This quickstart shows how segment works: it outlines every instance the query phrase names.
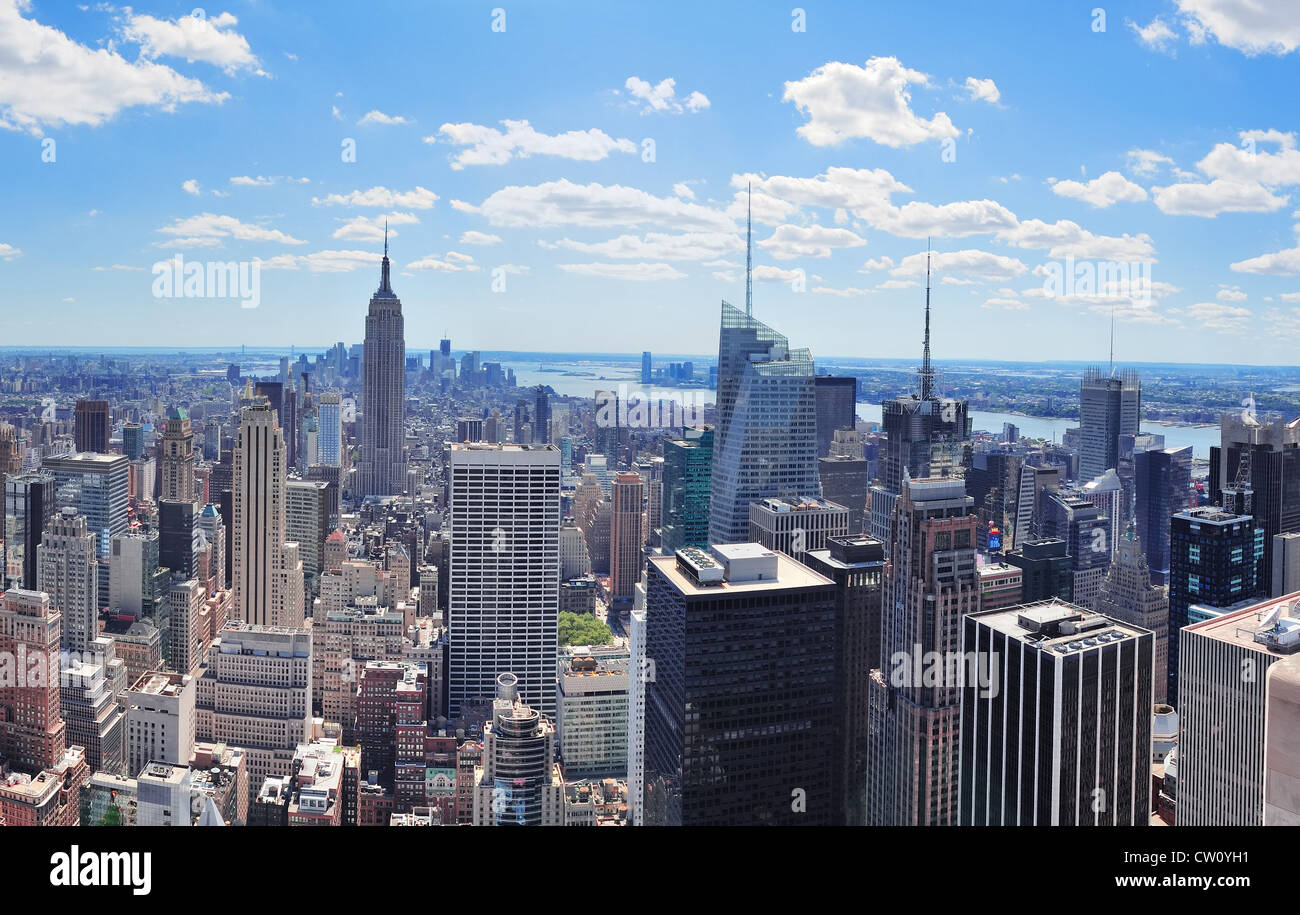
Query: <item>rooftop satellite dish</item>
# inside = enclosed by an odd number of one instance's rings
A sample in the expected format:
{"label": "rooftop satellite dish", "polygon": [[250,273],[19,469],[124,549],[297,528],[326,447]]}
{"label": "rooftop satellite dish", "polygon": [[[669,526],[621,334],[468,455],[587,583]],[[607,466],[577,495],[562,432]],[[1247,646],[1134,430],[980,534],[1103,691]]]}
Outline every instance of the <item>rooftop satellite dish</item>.
{"label": "rooftop satellite dish", "polygon": [[1265,613],[1261,621],[1262,628],[1270,628],[1276,625],[1282,613],[1283,608],[1283,604],[1278,604]]}

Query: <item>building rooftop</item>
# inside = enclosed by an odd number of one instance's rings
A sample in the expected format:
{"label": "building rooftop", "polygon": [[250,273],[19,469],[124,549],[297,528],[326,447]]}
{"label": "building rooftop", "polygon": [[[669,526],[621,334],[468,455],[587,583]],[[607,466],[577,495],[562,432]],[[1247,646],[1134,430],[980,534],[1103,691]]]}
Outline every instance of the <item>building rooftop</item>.
{"label": "building rooftop", "polygon": [[972,614],[978,622],[995,630],[1018,639],[1030,646],[1059,655],[1100,648],[1110,643],[1149,635],[1150,631],[1086,609],[1071,603],[1054,598],[1043,601]]}
{"label": "building rooftop", "polygon": [[[721,591],[741,593],[801,587],[816,587],[834,584],[831,580],[782,553],[773,551],[754,543],[717,545],[712,547],[713,555],[697,549],[681,550],[673,557],[651,557],[649,561],[655,565],[675,587],[687,595],[712,594]],[[760,578],[747,575],[731,575],[728,570],[740,568],[748,562],[758,563],[771,572]],[[686,568],[698,562],[707,574],[704,578],[693,578],[677,561],[683,558],[689,558]],[[712,566],[703,563],[707,558]]]}
{"label": "building rooftop", "polygon": [[1300,591],[1280,597],[1266,599],[1243,608],[1185,627],[1183,633],[1191,633],[1220,641],[1232,643],[1266,654],[1281,656],[1293,654],[1300,645]]}
{"label": "building rooftop", "polygon": [[172,697],[178,695],[183,691],[185,680],[190,679],[186,676],[178,673],[160,671],[143,673],[131,688],[130,692],[149,695],[158,695]]}

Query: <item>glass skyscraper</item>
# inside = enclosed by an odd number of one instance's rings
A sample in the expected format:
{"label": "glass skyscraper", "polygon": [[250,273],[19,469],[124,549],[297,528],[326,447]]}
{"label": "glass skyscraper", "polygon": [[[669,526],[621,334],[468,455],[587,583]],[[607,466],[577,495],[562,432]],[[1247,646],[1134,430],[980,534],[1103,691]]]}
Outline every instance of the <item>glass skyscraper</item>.
{"label": "glass skyscraper", "polygon": [[710,513],[711,479],[714,432],[710,426],[700,430],[688,430],[687,435],[696,434],[695,438],[667,439],[663,443],[664,459],[662,495],[663,503],[661,537],[663,551],[670,555],[684,546],[708,547]]}

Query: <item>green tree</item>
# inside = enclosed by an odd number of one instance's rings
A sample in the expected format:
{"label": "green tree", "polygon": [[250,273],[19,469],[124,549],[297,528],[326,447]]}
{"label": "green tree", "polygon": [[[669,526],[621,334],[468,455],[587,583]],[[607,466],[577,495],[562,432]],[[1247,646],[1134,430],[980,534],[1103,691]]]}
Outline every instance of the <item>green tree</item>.
{"label": "green tree", "polygon": [[580,614],[566,611],[559,614],[558,621],[559,645],[604,645],[613,643],[612,631],[608,625],[594,616],[586,614]]}

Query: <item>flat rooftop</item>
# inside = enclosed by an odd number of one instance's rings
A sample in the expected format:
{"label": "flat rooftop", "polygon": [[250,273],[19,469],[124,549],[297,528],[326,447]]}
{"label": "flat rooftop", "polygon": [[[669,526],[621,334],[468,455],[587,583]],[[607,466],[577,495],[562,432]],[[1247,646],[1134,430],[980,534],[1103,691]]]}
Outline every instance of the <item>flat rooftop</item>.
{"label": "flat rooftop", "polygon": [[1100,647],[1112,642],[1149,635],[1150,631],[1089,610],[1071,603],[1054,598],[1049,600],[978,613],[972,615],[980,624],[1040,649],[1062,655]]}
{"label": "flat rooftop", "polygon": [[[699,586],[677,567],[676,556],[652,557],[648,561],[655,565],[673,585],[686,595],[716,595],[724,593],[738,594],[779,590],[788,588],[824,586],[834,584],[831,580],[780,552],[775,552],[778,576],[774,579],[735,582],[723,581],[717,584]],[[757,544],[733,544],[713,547],[720,551],[737,551],[729,555],[735,558],[761,558],[762,554],[773,552]]]}
{"label": "flat rooftop", "polygon": [[[1234,644],[1267,654],[1282,657],[1294,655],[1294,651],[1276,650],[1255,636],[1280,626],[1286,628],[1300,626],[1300,591],[1276,598],[1268,598],[1238,610],[1184,627],[1183,632]],[[1271,614],[1273,618],[1272,622],[1266,620]]]}

